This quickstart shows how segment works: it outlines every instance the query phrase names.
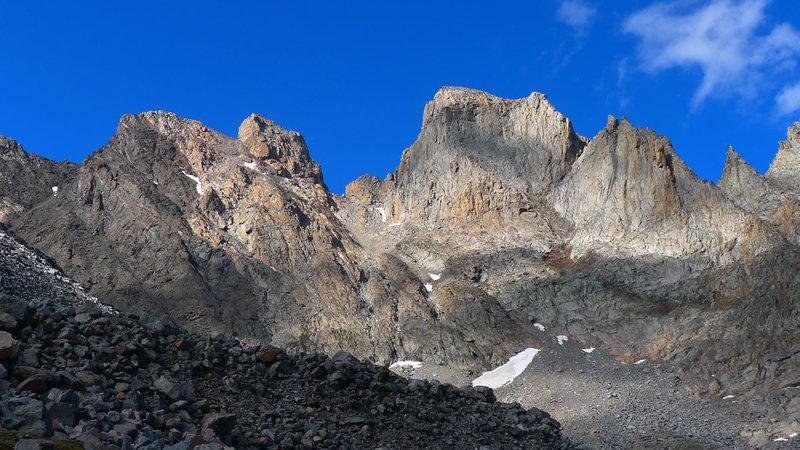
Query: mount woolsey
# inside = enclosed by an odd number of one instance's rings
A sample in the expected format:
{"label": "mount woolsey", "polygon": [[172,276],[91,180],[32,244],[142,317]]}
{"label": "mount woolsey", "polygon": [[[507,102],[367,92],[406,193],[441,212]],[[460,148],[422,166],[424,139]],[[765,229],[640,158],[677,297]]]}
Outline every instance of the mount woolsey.
{"label": "mount woolsey", "polygon": [[43,254],[93,296],[121,311],[141,313],[152,309],[163,319],[199,334],[224,334],[248,342],[331,353],[343,350],[378,364],[414,359],[476,372],[492,369],[526,348],[539,348],[553,337],[534,323],[556,330],[583,347],[601,349],[621,362],[656,358],[711,383],[706,391],[735,393],[753,408],[800,420],[800,389],[800,364],[800,121],[790,128],[769,170],[761,176],[730,147],[722,177],[717,184],[701,179],[680,159],[667,138],[614,117],[591,139],[579,135],[542,93],[512,101],[467,88],[445,87],[426,105],[419,137],[402,155],[398,168],[383,179],[365,175],[349,184],[343,197],[330,192],[301,135],[254,113],[241,124],[236,139],[165,111],[123,116],[111,141],[78,164],[51,161],[26,152],[14,140],[0,136],[0,224]]}

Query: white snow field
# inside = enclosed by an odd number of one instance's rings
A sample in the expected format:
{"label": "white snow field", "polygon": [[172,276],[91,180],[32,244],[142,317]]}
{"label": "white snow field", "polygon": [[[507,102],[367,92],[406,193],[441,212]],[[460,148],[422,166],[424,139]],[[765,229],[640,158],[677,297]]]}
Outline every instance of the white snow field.
{"label": "white snow field", "polygon": [[540,350],[532,348],[527,348],[511,358],[507,363],[491,371],[485,372],[471,383],[474,386],[485,386],[494,389],[507,385],[523,372]]}

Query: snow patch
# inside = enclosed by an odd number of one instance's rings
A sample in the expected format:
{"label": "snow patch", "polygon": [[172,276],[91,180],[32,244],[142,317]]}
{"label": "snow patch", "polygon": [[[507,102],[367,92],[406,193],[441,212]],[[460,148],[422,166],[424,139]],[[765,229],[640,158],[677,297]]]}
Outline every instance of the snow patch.
{"label": "snow patch", "polygon": [[736,396],[732,395],[727,395],[721,398],[724,399],[722,400],[734,398]]}
{"label": "snow patch", "polygon": [[252,162],[247,162],[249,163],[243,163],[243,166],[247,168],[252,170],[256,170],[256,164]]}
{"label": "snow patch", "polygon": [[798,433],[796,432],[794,432],[788,435],[789,438],[793,438],[798,436]]}
{"label": "snow patch", "polygon": [[156,181],[153,181],[154,185],[158,185],[160,184]]}
{"label": "snow patch", "polygon": [[201,181],[198,177],[188,174],[184,171],[182,171],[183,175],[190,179],[196,183],[196,190],[198,194],[202,195],[204,194],[204,190]]}
{"label": "snow patch", "polygon": [[441,278],[441,274],[428,273],[428,274],[433,281],[436,281],[440,279]]}
{"label": "snow patch", "polygon": [[541,331],[545,331],[546,330],[545,326],[539,323],[534,323],[534,327],[535,327]]}
{"label": "snow patch", "polygon": [[556,338],[558,340],[558,344],[562,346],[564,342],[568,341],[568,337],[564,335],[560,335],[556,336]]}
{"label": "snow patch", "polygon": [[412,367],[410,368],[416,369],[420,368],[422,366],[422,362],[416,361],[412,361],[408,360],[410,361],[398,361],[390,365],[389,368],[391,369],[407,367]]}
{"label": "snow patch", "polygon": [[59,187],[57,186],[52,186],[51,189],[53,193],[53,195],[56,195],[58,191]]}
{"label": "snow patch", "polygon": [[386,222],[386,221],[388,217],[387,211],[382,207],[377,207],[376,210],[380,213],[382,220],[382,222]]}
{"label": "snow patch", "polygon": [[428,283],[424,285],[425,287],[428,292],[431,292],[433,288],[432,284]]}
{"label": "snow patch", "polygon": [[784,437],[781,437],[773,439],[773,441],[777,442],[788,441],[788,439]]}
{"label": "snow patch", "polygon": [[647,361],[647,359],[641,359],[637,361],[633,364],[641,364]]}
{"label": "snow patch", "polygon": [[582,351],[588,354],[592,353],[595,349],[594,347],[589,347],[591,348],[586,348],[582,349]]}
{"label": "snow patch", "polygon": [[387,226],[392,227],[394,227],[402,225],[402,222],[398,222],[396,223],[392,223],[387,225]]}
{"label": "snow patch", "polygon": [[507,363],[491,371],[485,372],[471,383],[474,386],[485,386],[494,389],[504,386],[508,384],[521,374],[540,350],[532,348],[528,348],[509,359]]}

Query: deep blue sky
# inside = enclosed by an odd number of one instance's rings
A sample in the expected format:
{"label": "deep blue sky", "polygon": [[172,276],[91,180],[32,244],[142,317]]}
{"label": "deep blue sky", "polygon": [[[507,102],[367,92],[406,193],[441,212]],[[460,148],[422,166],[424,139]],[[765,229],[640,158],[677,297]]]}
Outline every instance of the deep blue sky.
{"label": "deep blue sky", "polygon": [[397,166],[402,150],[414,142],[420,128],[424,105],[442,85],[468,86],[508,98],[525,97],[533,91],[544,92],[581,134],[592,137],[605,125],[608,114],[625,115],[637,126],[649,127],[670,137],[679,154],[702,178],[718,180],[729,143],[760,171],[765,172],[790,124],[800,118],[800,13],[795,0],[713,0],[670,3],[647,1],[605,2],[598,0],[503,2],[336,2],[127,2],[123,8],[112,2],[62,2],[53,7],[0,0],[0,134],[17,139],[27,150],[57,160],[79,161],[109,140],[121,115],[155,109],[168,110],[234,136],[241,121],[254,111],[303,134],[332,191],[342,193],[346,183],[365,173],[383,177]]}

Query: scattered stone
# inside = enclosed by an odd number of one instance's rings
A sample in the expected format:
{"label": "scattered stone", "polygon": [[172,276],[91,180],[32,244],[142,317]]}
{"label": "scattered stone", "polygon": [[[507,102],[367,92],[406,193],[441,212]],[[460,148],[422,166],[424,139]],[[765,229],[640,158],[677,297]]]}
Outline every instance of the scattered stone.
{"label": "scattered stone", "polygon": [[436,447],[443,444],[456,448],[469,448],[490,430],[497,447],[569,447],[570,443],[560,438],[558,422],[527,414],[520,406],[496,403],[491,389],[479,388],[463,392],[451,386],[419,380],[407,381],[385,368],[361,361],[345,351],[334,358],[312,352],[294,356],[274,347],[257,348],[220,336],[200,340],[176,328],[162,327],[152,314],[142,319],[133,315],[105,313],[101,308],[84,306],[79,313],[67,298],[28,301],[0,296],[0,311],[19,311],[17,326],[8,333],[14,351],[0,364],[0,423],[3,429],[61,440],[67,438],[81,443],[87,448],[242,448],[286,446],[316,448]]}
{"label": "scattered stone", "polygon": [[356,362],[355,363],[359,362],[358,358],[357,358],[350,353],[345,351],[340,351],[336,353],[332,359],[335,361]]}
{"label": "scattered stone", "polygon": [[266,348],[258,351],[256,355],[257,360],[262,363],[271,363],[281,354],[281,350],[274,348]]}
{"label": "scattered stone", "polygon": [[5,331],[0,331],[0,361],[7,359],[11,356],[14,344],[14,340],[11,334]]}
{"label": "scattered stone", "polygon": [[229,435],[236,424],[236,416],[232,414],[218,413],[212,413],[204,417],[202,422],[201,429],[212,429],[217,435],[222,436]]}
{"label": "scattered stone", "polygon": [[37,394],[41,394],[47,391],[47,384],[44,377],[40,375],[34,375],[27,378],[20,383],[17,387],[17,391],[29,391]]}

